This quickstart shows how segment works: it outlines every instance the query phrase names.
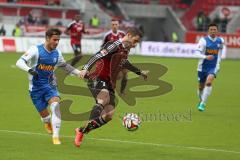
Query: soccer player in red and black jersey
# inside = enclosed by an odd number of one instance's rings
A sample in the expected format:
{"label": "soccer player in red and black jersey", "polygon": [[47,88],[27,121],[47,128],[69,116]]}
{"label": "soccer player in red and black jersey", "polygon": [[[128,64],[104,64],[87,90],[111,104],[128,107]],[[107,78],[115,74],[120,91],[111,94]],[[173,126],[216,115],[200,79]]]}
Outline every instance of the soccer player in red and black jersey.
{"label": "soccer player in red and black jersey", "polygon": [[[92,130],[100,127],[109,122],[112,118],[115,111],[115,92],[114,92],[116,84],[117,77],[120,71],[125,68],[141,76],[146,80],[147,78],[147,71],[142,71],[136,67],[131,64],[127,59],[127,55],[129,54],[130,49],[135,47],[140,41],[142,34],[137,28],[130,28],[126,34],[123,38],[113,42],[108,42],[103,46],[101,50],[91,57],[80,72],[81,77],[83,78],[87,76],[89,80],[88,81],[88,86],[90,90],[96,101],[96,103],[93,107],[92,111],[91,111],[88,123],[84,126],[80,128],[75,129],[76,134],[75,139],[75,146],[79,147],[82,141],[84,134],[88,133]],[[96,68],[93,72],[89,72],[95,63],[96,64]]]}
{"label": "soccer player in red and black jersey", "polygon": [[[113,42],[122,38],[125,36],[125,32],[120,30],[119,29],[119,20],[115,19],[112,19],[111,24],[111,30],[106,33],[103,39],[103,45],[107,43],[108,42]],[[120,91],[121,95],[125,95],[125,90],[127,83],[127,69],[122,69],[120,73],[119,71],[118,79],[121,79],[121,84]]]}
{"label": "soccer player in red and black jersey", "polygon": [[83,22],[81,21],[81,17],[79,14],[75,16],[74,21],[71,22],[68,26],[65,32],[66,34],[70,35],[71,43],[71,45],[73,49],[74,53],[74,57],[71,63],[72,67],[73,66],[82,58],[81,47],[81,42],[82,34],[88,33],[88,32],[85,28],[85,26]]}

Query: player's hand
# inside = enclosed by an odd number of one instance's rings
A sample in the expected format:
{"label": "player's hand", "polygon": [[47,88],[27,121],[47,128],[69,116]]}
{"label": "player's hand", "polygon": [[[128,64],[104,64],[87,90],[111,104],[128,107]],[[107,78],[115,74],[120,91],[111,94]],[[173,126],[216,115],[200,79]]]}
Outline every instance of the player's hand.
{"label": "player's hand", "polygon": [[28,72],[30,74],[35,78],[37,79],[38,77],[38,73],[32,69],[29,69]]}
{"label": "player's hand", "polygon": [[148,76],[147,73],[148,75],[149,71],[141,71],[141,75],[139,76],[141,76],[145,79],[143,80],[147,80]]}
{"label": "player's hand", "polygon": [[207,55],[206,58],[208,60],[213,60],[214,58],[214,56],[212,55]]}
{"label": "player's hand", "polygon": [[89,74],[89,71],[85,70],[81,70],[79,73],[79,77],[83,79],[84,78]]}

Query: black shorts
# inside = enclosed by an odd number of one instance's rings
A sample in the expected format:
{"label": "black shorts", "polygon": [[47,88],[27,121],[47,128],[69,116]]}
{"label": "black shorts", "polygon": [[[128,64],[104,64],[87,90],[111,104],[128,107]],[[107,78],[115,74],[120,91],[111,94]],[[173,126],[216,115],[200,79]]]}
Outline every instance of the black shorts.
{"label": "black shorts", "polygon": [[110,100],[109,104],[115,107],[115,93],[111,86],[106,82],[102,80],[97,78],[98,79],[92,80],[88,80],[88,87],[96,101],[97,104],[97,96],[102,89],[107,89],[109,92]]}
{"label": "black shorts", "polygon": [[81,55],[81,45],[73,44],[72,45],[72,46],[75,56],[79,55],[80,53]]}

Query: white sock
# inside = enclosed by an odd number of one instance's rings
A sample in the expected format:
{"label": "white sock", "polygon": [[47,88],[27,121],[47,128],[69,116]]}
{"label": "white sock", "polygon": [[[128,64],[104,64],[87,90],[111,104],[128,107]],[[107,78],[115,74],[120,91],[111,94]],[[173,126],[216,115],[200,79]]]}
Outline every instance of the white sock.
{"label": "white sock", "polygon": [[51,121],[52,120],[53,136],[54,137],[59,137],[60,128],[61,124],[61,119],[60,106],[58,102],[53,102],[50,106],[52,113],[52,117]]}
{"label": "white sock", "polygon": [[198,90],[197,94],[198,92],[198,96],[200,100],[201,102],[202,100],[202,98],[203,90]]}
{"label": "white sock", "polygon": [[202,98],[202,103],[206,104],[208,97],[211,93],[212,89],[212,86],[205,86],[203,91]]}
{"label": "white sock", "polygon": [[41,117],[42,122],[46,123],[50,123],[51,119],[51,115],[49,113],[49,115],[43,118]]}

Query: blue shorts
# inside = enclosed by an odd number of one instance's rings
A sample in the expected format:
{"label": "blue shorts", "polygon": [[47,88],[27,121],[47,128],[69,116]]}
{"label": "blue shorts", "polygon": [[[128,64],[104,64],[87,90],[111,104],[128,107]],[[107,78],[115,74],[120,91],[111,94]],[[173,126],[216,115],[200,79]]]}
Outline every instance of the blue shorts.
{"label": "blue shorts", "polygon": [[40,112],[47,108],[48,106],[48,101],[53,97],[59,97],[59,94],[56,87],[50,86],[48,87],[47,87],[37,90],[39,89],[35,89],[32,91],[30,91],[30,95],[33,103],[35,107],[38,111],[39,112]]}
{"label": "blue shorts", "polygon": [[212,76],[213,74],[215,78],[216,78],[218,70],[217,69],[217,72],[215,68],[211,69],[207,70],[209,71],[198,71],[198,82],[201,83],[205,83],[207,79],[208,75],[212,74]]}

